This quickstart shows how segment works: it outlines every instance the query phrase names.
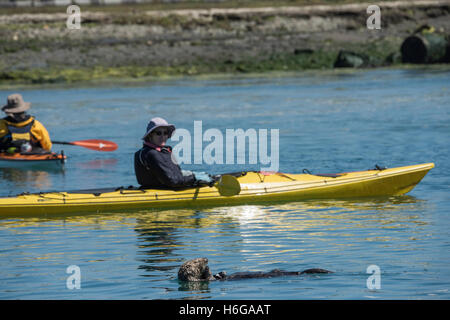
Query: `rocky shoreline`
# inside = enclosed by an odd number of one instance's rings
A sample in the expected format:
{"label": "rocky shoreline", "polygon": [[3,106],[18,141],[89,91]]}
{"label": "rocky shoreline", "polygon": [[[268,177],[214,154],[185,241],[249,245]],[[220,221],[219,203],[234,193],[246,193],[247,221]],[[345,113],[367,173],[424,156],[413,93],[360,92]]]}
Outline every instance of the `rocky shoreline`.
{"label": "rocky shoreline", "polygon": [[111,78],[136,78],[224,73],[240,73],[274,71],[295,71],[311,69],[332,69],[341,50],[351,51],[369,58],[366,66],[373,67],[394,65],[400,63],[399,49],[404,39],[426,23],[434,32],[450,33],[450,1],[409,1],[405,2],[381,2],[381,30],[369,30],[366,25],[368,4],[361,4],[267,8],[210,9],[159,11],[139,11],[131,5],[124,8],[123,12],[90,12],[89,7],[81,8],[81,29],[67,29],[65,8],[61,8],[62,13],[0,14],[0,83],[42,83],[69,82]]}

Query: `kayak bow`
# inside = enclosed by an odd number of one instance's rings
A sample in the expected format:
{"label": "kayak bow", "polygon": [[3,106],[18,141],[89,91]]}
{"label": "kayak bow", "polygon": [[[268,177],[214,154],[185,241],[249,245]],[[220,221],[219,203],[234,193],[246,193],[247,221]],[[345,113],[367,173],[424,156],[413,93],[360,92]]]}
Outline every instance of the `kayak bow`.
{"label": "kayak bow", "polygon": [[219,193],[220,183],[213,187],[209,186],[179,190],[146,190],[135,188],[102,189],[67,192],[46,192],[34,194],[24,194],[13,197],[0,198],[0,216],[19,215],[96,212],[107,212],[129,210],[140,210],[166,208],[180,208],[202,206],[218,206],[259,203],[270,201],[294,201],[310,199],[334,199],[402,195],[412,190],[433,167],[433,163],[422,164],[388,169],[379,169],[330,175],[296,174],[252,172],[243,172],[236,180],[237,185],[233,185],[226,187],[232,191],[229,195]]}

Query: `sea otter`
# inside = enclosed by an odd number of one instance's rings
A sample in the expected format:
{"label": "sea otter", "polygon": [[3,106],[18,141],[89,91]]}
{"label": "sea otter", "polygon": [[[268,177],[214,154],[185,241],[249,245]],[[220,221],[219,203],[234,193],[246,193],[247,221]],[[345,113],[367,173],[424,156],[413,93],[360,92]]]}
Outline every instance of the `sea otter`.
{"label": "sea otter", "polygon": [[269,272],[239,272],[228,275],[224,272],[220,272],[214,275],[210,271],[207,258],[197,258],[185,262],[180,268],[178,272],[178,279],[181,281],[203,281],[226,280],[234,280],[254,278],[268,278],[282,276],[286,276],[306,274],[327,273],[332,273],[332,271],[316,268],[309,269],[299,272],[286,271],[275,269]]}

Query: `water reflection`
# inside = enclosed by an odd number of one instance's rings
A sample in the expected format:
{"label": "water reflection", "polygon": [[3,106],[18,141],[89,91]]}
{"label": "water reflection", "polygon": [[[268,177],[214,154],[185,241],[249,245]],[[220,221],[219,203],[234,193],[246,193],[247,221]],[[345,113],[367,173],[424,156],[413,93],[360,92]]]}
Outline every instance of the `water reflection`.
{"label": "water reflection", "polygon": [[[339,254],[346,247],[358,245],[353,250],[359,250],[368,242],[381,242],[391,246],[400,244],[408,246],[410,240],[420,240],[425,236],[420,227],[429,224],[421,213],[429,211],[427,202],[410,196],[357,200],[331,200],[309,201],[264,205],[249,205],[198,209],[164,210],[160,211],[150,210],[104,214],[69,215],[64,217],[46,218],[20,218],[0,220],[0,228],[9,228],[14,233],[20,233],[21,227],[39,227],[56,229],[61,226],[74,228],[78,226],[92,229],[125,230],[132,229],[136,235],[135,247],[138,264],[139,276],[150,277],[155,280],[175,280],[179,266],[188,259],[201,256],[209,258],[213,271],[226,270],[230,272],[247,270],[247,266],[256,266],[262,270],[268,270],[281,266],[290,269],[289,261],[306,261],[310,259],[314,264],[326,268],[330,258]],[[197,295],[209,291],[208,283],[179,284],[178,290],[191,292]],[[125,240],[119,234],[117,241]],[[243,265],[242,261],[249,263]]]}
{"label": "water reflection", "polygon": [[[209,282],[207,281],[190,282],[180,281],[178,290],[181,291],[189,291],[197,293],[205,293],[209,292]],[[201,298],[199,297],[193,296],[192,299],[196,299]],[[201,297],[203,298],[205,298],[206,297]]]}
{"label": "water reflection", "polygon": [[[272,203],[265,205],[242,205],[222,207],[214,207],[194,209],[155,209],[125,212],[84,213],[79,215],[72,213],[62,214],[43,217],[36,216],[32,217],[16,217],[10,221],[13,225],[18,222],[20,226],[33,225],[38,222],[56,221],[72,223],[85,226],[94,224],[103,225],[117,222],[121,224],[135,220],[135,231],[139,234],[144,234],[164,227],[187,228],[199,229],[214,226],[220,226],[224,229],[238,227],[263,222],[269,222],[273,225],[282,224],[283,218],[296,217],[333,220],[352,219],[352,214],[363,215],[373,218],[379,218],[384,221],[400,222],[406,218],[412,218],[411,212],[421,212],[425,210],[429,202],[410,196],[397,196],[369,199],[343,200],[310,200],[298,202],[278,203]],[[45,171],[16,171],[8,168],[7,174],[3,173],[4,178],[18,183],[33,182],[42,186],[50,186],[49,173]],[[413,220],[417,224],[426,224],[426,222]],[[7,216],[4,220],[10,220]],[[377,213],[376,217],[371,215]],[[4,172],[0,168],[0,173]],[[303,224],[299,228],[304,228]]]}
{"label": "water reflection", "polygon": [[[150,279],[151,290],[177,290],[186,298],[192,299],[209,298],[218,287],[205,282],[193,283],[180,283],[176,280],[178,269],[183,262],[194,257],[205,256],[209,259],[212,272],[225,270],[230,273],[238,271],[267,271],[277,267],[282,269],[291,270],[317,266],[334,270],[330,264],[348,266],[346,248],[352,246],[349,252],[363,259],[368,240],[373,244],[372,253],[391,239],[400,240],[387,242],[387,246],[401,246],[402,250],[411,250],[409,237],[424,238],[418,227],[428,223],[420,213],[428,203],[412,197],[395,197],[391,198],[351,201],[308,201],[292,203],[211,208],[196,210],[176,210],[128,212],[104,214],[73,215],[55,218],[0,219],[0,228],[15,236],[35,229],[47,234],[52,234],[51,240],[59,239],[70,230],[70,235],[81,234],[88,239],[79,251],[73,248],[72,255],[84,257],[90,252],[89,261],[105,261],[112,264],[132,263],[123,259],[133,257],[133,271],[125,271],[124,278],[130,275]],[[55,240],[52,260],[67,251],[67,242]],[[32,250],[42,256],[47,255],[49,250],[44,247]],[[118,245],[102,243],[108,239]],[[390,227],[397,228],[392,233]],[[122,248],[115,252],[114,247]]]}
{"label": "water reflection", "polygon": [[376,218],[371,216],[372,213],[377,213],[376,217],[381,218],[384,222],[388,218],[393,222],[397,222],[403,220],[402,212],[407,211],[409,212],[422,209],[427,202],[411,196],[395,196],[397,197],[350,200],[314,200],[267,205],[253,205],[215,208],[204,211],[214,215],[228,218],[238,222],[240,226],[257,223],[268,222],[274,226],[282,225],[286,225],[284,218],[291,218],[300,219],[301,223],[297,225],[290,224],[286,227],[302,230],[306,229],[309,225],[308,221],[314,225],[319,222],[322,225],[326,225],[338,220],[351,220],[355,215]]}
{"label": "water reflection", "polygon": [[[74,223],[78,225],[107,225],[111,223],[130,223],[134,218],[136,232],[143,235],[165,227],[202,229],[214,226],[220,226],[224,229],[244,226],[248,224],[267,222],[275,226],[283,223],[283,218],[297,218],[301,217],[306,221],[309,217],[318,220],[333,220],[352,219],[356,213],[359,217],[364,216],[382,221],[400,222],[406,219],[413,218],[412,212],[422,212],[429,202],[410,196],[396,196],[370,199],[344,200],[311,200],[298,202],[278,203],[273,203],[266,205],[243,205],[223,207],[214,207],[198,209],[178,209],[144,210],[129,212],[84,213],[79,215],[71,213],[41,217],[16,217],[10,221],[14,226],[17,222],[20,226],[33,225],[38,222],[50,221],[55,222]],[[35,181],[34,183],[44,186],[49,186],[49,173],[45,171],[16,171],[8,168],[7,176],[3,173],[3,178],[20,183]],[[411,220],[419,225],[426,224],[426,222],[418,220]],[[304,222],[297,227],[304,229]],[[11,218],[3,218],[8,221]],[[4,171],[0,169],[0,173]]]}
{"label": "water reflection", "polygon": [[75,167],[82,169],[91,169],[95,170],[100,169],[110,169],[114,168],[117,164],[118,161],[117,158],[110,158],[106,159],[98,159],[87,161],[81,162],[77,162],[75,163]]}
{"label": "water reflection", "polygon": [[[422,236],[416,226],[427,225],[420,213],[427,202],[408,196],[404,196],[364,201],[311,201],[263,206],[243,206],[212,208],[200,210],[171,210],[159,212],[148,212],[137,217],[135,230],[138,234],[141,269],[152,275],[156,272],[164,272],[173,279],[179,267],[188,258],[198,257],[195,252],[208,252],[208,258],[216,259],[222,255],[245,256],[245,260],[260,259],[262,264],[266,263],[285,262],[285,258],[299,251],[304,252],[312,248],[297,246],[298,241],[322,242],[334,250],[340,250],[335,242],[337,237],[343,241],[339,245],[352,246],[351,238],[359,238],[363,241],[393,241],[395,236],[401,238],[406,233],[417,240]],[[201,283],[182,284],[178,290],[205,291],[209,287]],[[385,233],[389,229],[405,230],[397,235]]]}
{"label": "water reflection", "polygon": [[183,245],[182,241],[177,234],[178,225],[183,223],[184,217],[191,216],[196,213],[190,212],[182,212],[178,215],[170,211],[169,212],[157,213],[136,218],[136,225],[134,229],[136,231],[138,240],[139,259],[143,264],[138,268],[147,272],[144,276],[154,276],[154,271],[165,271],[175,269],[179,263],[173,250]]}
{"label": "water reflection", "polygon": [[176,271],[183,261],[185,257],[181,257],[176,251],[193,244],[184,242],[185,235],[183,234],[190,230],[194,233],[196,229],[203,230],[215,225],[228,222],[231,218],[227,217],[210,217],[201,211],[195,210],[168,210],[157,212],[150,212],[147,214],[139,214],[136,218],[136,225],[134,229],[136,231],[139,243],[138,248],[140,257],[140,261],[145,263],[138,268],[149,272],[156,271]]}
{"label": "water reflection", "polygon": [[52,185],[50,177],[50,173],[59,173],[64,174],[64,171],[60,169],[48,170],[29,169],[7,168],[0,168],[0,179],[5,180],[11,182],[14,188],[21,189],[27,188],[42,189],[49,189]]}

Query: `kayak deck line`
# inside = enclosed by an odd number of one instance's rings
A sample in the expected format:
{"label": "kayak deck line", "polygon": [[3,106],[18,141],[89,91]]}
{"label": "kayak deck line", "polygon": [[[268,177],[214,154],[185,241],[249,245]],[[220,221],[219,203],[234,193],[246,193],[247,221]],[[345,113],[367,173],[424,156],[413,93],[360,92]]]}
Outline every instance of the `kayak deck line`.
{"label": "kayak deck line", "polygon": [[[154,193],[143,191],[147,193],[136,196],[136,194],[126,194],[122,193],[119,195],[110,195],[104,194],[102,197],[102,202],[96,200],[95,203],[102,204],[109,204],[108,200],[114,200],[115,203],[128,203],[127,198],[130,198],[132,203],[140,201],[143,202],[159,201],[172,200],[195,200],[199,193],[200,188],[196,188],[194,189],[189,189],[190,191],[194,190],[194,196],[192,192],[185,194],[185,198],[181,193],[179,197],[173,197],[173,194],[162,194]],[[40,194],[37,194],[41,199],[36,200],[42,203],[47,200],[54,201],[62,201],[66,204],[85,204],[85,201],[95,200],[95,198],[90,197],[71,199],[67,198],[71,195],[62,193],[59,195],[62,197],[51,197],[51,195],[55,195],[55,193],[44,193]],[[209,188],[212,190],[206,190],[202,191],[202,199],[215,198],[219,195],[215,188],[206,187],[202,188]],[[118,201],[117,198],[125,198],[125,200]],[[163,197],[169,197],[166,199]],[[94,196],[98,197],[97,195]]]}
{"label": "kayak deck line", "polygon": [[424,164],[379,170],[373,170],[350,172],[338,177],[329,177],[306,174],[278,174],[264,175],[263,181],[259,172],[248,172],[238,175],[237,179],[240,185],[240,193],[232,196],[221,196],[217,188],[208,186],[176,190],[158,189],[143,189],[131,187],[109,188],[61,192],[43,192],[32,194],[23,194],[13,197],[0,198],[0,217],[6,215],[21,215],[93,212],[108,212],[122,210],[176,208],[180,208],[200,206],[222,206],[265,202],[270,201],[295,201],[313,199],[335,199],[403,195],[414,188],[434,165],[433,163]]}
{"label": "kayak deck line", "polygon": [[[308,188],[312,187],[316,184],[325,183],[329,185],[340,185],[350,183],[361,180],[362,177],[368,180],[372,179],[376,179],[380,177],[387,178],[385,177],[396,176],[401,175],[407,173],[420,172],[425,169],[429,170],[433,168],[434,164],[429,166],[428,164],[421,167],[414,166],[414,168],[406,169],[405,170],[388,173],[374,172],[376,173],[366,174],[370,171],[364,171],[350,172],[353,173],[367,173],[364,175],[336,180],[336,179],[341,177],[329,177],[332,179],[326,179],[308,182],[300,183],[283,183],[278,185],[272,184],[272,189],[282,188],[289,187],[308,187]],[[251,186],[253,191],[261,190],[266,190],[266,188],[258,187],[257,183]],[[282,192],[286,190],[281,190],[278,192]],[[319,175],[312,175],[315,176],[323,176]],[[278,191],[271,190],[271,191],[276,192]],[[372,171],[377,171],[375,170],[369,170]],[[384,170],[389,170],[388,168]]]}

